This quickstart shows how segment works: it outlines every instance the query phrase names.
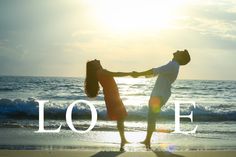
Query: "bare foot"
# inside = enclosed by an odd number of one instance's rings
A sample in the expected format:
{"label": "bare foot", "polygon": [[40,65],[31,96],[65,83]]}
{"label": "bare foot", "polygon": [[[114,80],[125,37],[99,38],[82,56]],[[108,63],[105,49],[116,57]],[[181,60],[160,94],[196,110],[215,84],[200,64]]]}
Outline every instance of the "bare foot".
{"label": "bare foot", "polygon": [[150,141],[147,141],[145,140],[141,142],[140,143],[145,145],[146,149],[149,149],[147,150],[151,149]]}
{"label": "bare foot", "polygon": [[124,147],[121,146],[120,149],[121,152],[124,152],[124,150],[125,152]]}
{"label": "bare foot", "polygon": [[126,151],[124,149],[124,145],[127,144],[131,143],[126,140],[122,140],[120,147],[120,151]]}

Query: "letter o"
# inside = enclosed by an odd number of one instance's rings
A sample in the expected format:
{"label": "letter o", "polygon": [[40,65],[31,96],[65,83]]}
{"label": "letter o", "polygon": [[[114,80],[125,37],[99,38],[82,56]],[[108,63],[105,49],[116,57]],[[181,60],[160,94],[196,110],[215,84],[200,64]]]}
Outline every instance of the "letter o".
{"label": "letter o", "polygon": [[[91,130],[92,130],[95,125],[97,121],[97,112],[93,104],[88,101],[84,100],[76,100],[78,101],[74,101],[72,104],[71,103],[67,109],[66,114],[66,121],[71,130],[77,133],[85,133]],[[91,112],[91,123],[88,129],[83,131],[76,130],[73,124],[72,123],[72,111],[73,107],[78,103],[83,103],[87,104],[90,108]]]}

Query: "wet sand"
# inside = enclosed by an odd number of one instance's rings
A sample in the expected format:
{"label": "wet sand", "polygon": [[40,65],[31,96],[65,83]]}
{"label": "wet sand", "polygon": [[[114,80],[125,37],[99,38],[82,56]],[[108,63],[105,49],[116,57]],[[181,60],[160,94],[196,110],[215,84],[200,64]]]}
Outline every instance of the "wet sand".
{"label": "wet sand", "polygon": [[236,151],[187,151],[173,152],[175,153],[157,151],[153,151],[135,152],[129,152],[109,151],[88,151],[68,150],[55,150],[51,151],[47,150],[1,150],[0,153],[0,157],[33,157],[31,156],[38,157],[235,157],[236,155]]}

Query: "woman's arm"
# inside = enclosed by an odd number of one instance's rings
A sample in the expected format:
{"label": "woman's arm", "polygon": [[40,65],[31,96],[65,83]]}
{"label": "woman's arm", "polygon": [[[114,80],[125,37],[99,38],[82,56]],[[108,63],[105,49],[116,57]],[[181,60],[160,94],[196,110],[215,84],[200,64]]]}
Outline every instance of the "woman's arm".
{"label": "woman's arm", "polygon": [[112,72],[105,69],[104,68],[103,72],[108,75],[115,77],[122,77],[127,76],[131,76],[132,72]]}

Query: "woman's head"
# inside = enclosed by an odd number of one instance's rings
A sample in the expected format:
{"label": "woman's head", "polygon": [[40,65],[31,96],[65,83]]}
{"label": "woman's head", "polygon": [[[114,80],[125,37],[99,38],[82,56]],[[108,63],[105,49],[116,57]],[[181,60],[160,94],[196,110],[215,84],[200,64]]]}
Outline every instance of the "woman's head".
{"label": "woman's head", "polygon": [[97,78],[97,70],[101,69],[102,67],[100,63],[100,61],[95,59],[96,60],[88,61],[86,65],[86,70],[85,87],[85,92],[88,97],[93,98],[91,97],[96,97],[98,93],[99,89],[99,86]]}
{"label": "woman's head", "polygon": [[181,65],[185,65],[189,63],[191,59],[189,54],[188,50],[184,49],[186,50],[180,51],[179,50],[174,53],[173,52],[174,58],[173,59],[179,63]]}

